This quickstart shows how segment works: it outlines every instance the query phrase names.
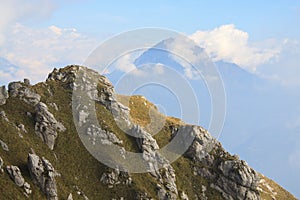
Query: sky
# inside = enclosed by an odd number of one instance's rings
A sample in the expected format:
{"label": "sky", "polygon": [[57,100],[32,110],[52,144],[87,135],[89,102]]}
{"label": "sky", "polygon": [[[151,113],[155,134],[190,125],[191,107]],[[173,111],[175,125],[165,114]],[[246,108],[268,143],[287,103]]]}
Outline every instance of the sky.
{"label": "sky", "polygon": [[[259,77],[277,84],[290,94],[289,98],[299,99],[300,83],[300,28],[299,24],[300,18],[300,0],[268,0],[264,1],[254,0],[237,1],[233,0],[219,0],[203,1],[199,0],[183,1],[164,0],[142,1],[133,0],[129,1],[63,0],[0,0],[0,58],[8,61],[17,67],[0,68],[0,83],[5,84],[13,80],[21,80],[25,77],[29,78],[33,83],[45,80],[49,72],[55,67],[62,67],[68,64],[82,64],[94,49],[98,47],[102,42],[117,34],[139,28],[152,27],[171,29],[185,34],[206,50],[213,61],[224,61],[236,64],[247,71]],[[300,129],[300,108],[294,108],[293,119],[286,123],[287,131],[291,130],[295,135]],[[300,167],[300,148],[295,146],[295,150],[290,154],[288,158],[295,168]],[[291,186],[287,183],[296,183],[296,180],[288,179],[283,181],[286,187]],[[125,72],[130,65],[123,64],[122,68]],[[128,63],[125,56],[122,63]],[[291,190],[296,194],[296,186]],[[295,137],[297,141],[300,137]]]}
{"label": "sky", "polygon": [[[285,69],[281,66],[283,62],[289,61],[289,68],[295,71],[293,66],[297,63],[299,58],[289,59],[294,55],[300,52],[298,46],[300,35],[298,21],[300,14],[300,0],[276,1],[235,1],[231,0],[223,1],[191,1],[187,2],[179,1],[132,1],[128,2],[118,1],[97,1],[65,0],[61,1],[55,0],[36,0],[22,1],[18,0],[6,1],[2,0],[0,9],[2,16],[0,20],[0,56],[21,67],[14,75],[18,78],[28,76],[34,81],[40,81],[42,76],[46,73],[55,65],[63,65],[71,63],[82,63],[87,56],[104,40],[118,33],[144,27],[159,27],[178,31],[191,36],[211,53],[221,59],[236,63],[246,69],[271,79],[277,79],[283,84],[299,85],[298,73],[287,74]],[[0,74],[7,80],[15,78],[1,69]],[[38,67],[40,70],[31,70]]]}

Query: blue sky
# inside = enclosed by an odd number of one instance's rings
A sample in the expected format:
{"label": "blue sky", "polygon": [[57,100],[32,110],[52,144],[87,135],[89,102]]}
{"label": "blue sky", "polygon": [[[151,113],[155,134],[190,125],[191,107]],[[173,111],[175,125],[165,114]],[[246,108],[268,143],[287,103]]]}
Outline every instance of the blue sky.
{"label": "blue sky", "polygon": [[[0,10],[2,14],[0,22],[0,55],[14,64],[25,67],[17,73],[14,77],[30,76],[33,81],[39,81],[42,74],[50,70],[50,65],[63,65],[71,63],[82,63],[86,56],[105,39],[121,32],[143,27],[155,27],[166,28],[192,35],[199,31],[208,31],[205,37],[197,38],[201,43],[210,37],[210,41],[215,41],[216,35],[223,34],[226,30],[229,37],[233,30],[237,34],[228,39],[228,43],[234,42],[239,30],[245,35],[239,40],[243,43],[234,46],[239,48],[243,47],[248,48],[247,57],[253,57],[248,51],[263,52],[269,52],[273,50],[272,55],[259,61],[252,61],[255,63],[236,62],[242,67],[251,71],[258,66],[266,66],[255,71],[256,73],[271,79],[280,79],[279,75],[283,73],[285,77],[281,78],[281,82],[286,82],[290,77],[282,71],[281,63],[287,60],[294,66],[298,59],[292,61],[288,58],[290,54],[297,54],[300,37],[300,32],[298,24],[300,16],[300,0],[276,1],[235,1],[231,0],[223,1],[191,1],[187,2],[181,1],[121,1],[65,0],[61,1],[55,0],[31,0],[27,1],[14,0],[10,1],[1,1]],[[227,61],[234,62],[239,55],[221,55],[222,59],[226,56]],[[211,53],[220,52],[220,45],[211,49]],[[13,77],[0,71],[8,80]],[[33,65],[42,69],[32,72]],[[294,75],[291,79],[296,82],[298,76]],[[210,33],[216,29],[222,29],[213,33]],[[222,27],[227,24],[227,29]],[[274,64],[274,60],[280,60]]]}
{"label": "blue sky", "polygon": [[289,37],[296,38],[300,36],[299,26],[297,26],[300,13],[300,6],[298,0],[276,1],[261,1],[257,0],[251,1],[236,1],[232,0],[222,1],[191,1],[187,2],[183,1],[173,1],[169,0],[159,1],[90,1],[92,0],[81,3],[75,1],[71,4],[67,2],[61,4],[61,8],[53,13],[53,17],[48,21],[48,25],[53,24],[64,27],[74,27],[87,32],[96,32],[100,33],[105,32],[117,33],[121,31],[142,27],[164,27],[190,34],[200,29],[205,30],[214,28],[224,24],[234,24],[241,29],[247,31],[254,40],[272,37],[278,38],[285,37]]}
{"label": "blue sky", "polygon": [[[170,29],[184,33],[205,49],[214,61],[224,61],[236,64],[256,76],[280,86],[288,95],[289,101],[283,99],[282,104],[287,105],[291,102],[295,102],[286,109],[295,111],[289,115],[291,119],[285,124],[279,124],[291,139],[287,140],[284,145],[295,148],[286,156],[287,160],[277,160],[274,164],[278,162],[289,162],[290,168],[286,168],[285,174],[272,170],[272,163],[261,168],[261,164],[254,161],[256,155],[243,154],[243,149],[235,153],[244,155],[246,160],[252,160],[252,164],[256,167],[264,170],[289,189],[296,193],[298,180],[300,176],[298,168],[300,167],[300,153],[299,142],[295,145],[296,141],[300,141],[299,131],[300,123],[299,106],[293,109],[299,99],[300,85],[300,25],[300,0],[268,0],[264,1],[254,0],[245,0],[177,1],[166,0],[138,1],[54,0],[0,0],[0,60],[5,59],[18,67],[0,68],[0,85],[12,80],[21,80],[26,76],[34,82],[43,81],[49,72],[55,67],[62,67],[68,64],[82,64],[89,54],[104,40],[118,33],[144,27],[156,27]],[[129,60],[120,60],[123,64],[122,69],[126,68]],[[273,150],[274,139],[267,147]],[[294,175],[289,174],[289,169]]]}

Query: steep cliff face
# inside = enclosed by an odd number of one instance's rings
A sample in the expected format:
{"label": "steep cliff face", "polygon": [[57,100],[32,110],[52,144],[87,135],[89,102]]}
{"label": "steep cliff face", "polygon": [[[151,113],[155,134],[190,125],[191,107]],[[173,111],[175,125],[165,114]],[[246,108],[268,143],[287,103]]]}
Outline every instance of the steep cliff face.
{"label": "steep cliff face", "polygon": [[[170,199],[254,199],[297,199],[289,193],[272,181],[257,172],[236,156],[232,156],[222,148],[221,144],[217,141],[202,127],[185,124],[181,120],[164,116],[158,112],[153,104],[140,96],[129,97],[115,94],[112,84],[104,77],[89,69],[78,66],[69,66],[62,69],[54,69],[45,82],[34,85],[30,85],[29,81],[9,83],[8,92],[2,86],[0,92],[0,144],[0,199],[22,199],[26,198],[37,199],[157,199],[161,200]],[[143,161],[148,169],[148,173],[131,173],[122,165],[114,169],[108,167],[97,160],[87,151],[77,132],[78,128],[84,132],[84,138],[92,144],[98,144],[109,147],[113,144],[120,147],[120,157],[126,158],[125,151],[141,153]],[[192,143],[184,155],[171,164],[159,151],[170,141],[178,135],[185,137],[194,136]],[[72,112],[72,92],[84,88],[90,88],[86,94],[94,103],[95,113],[99,125],[89,123],[90,118],[93,114],[88,107],[79,103],[76,109],[76,117]],[[150,110],[154,113],[155,119],[165,119],[164,125],[158,134],[152,136],[153,127],[148,126],[151,120],[149,114]],[[124,133],[117,124],[121,121],[128,127],[131,135]],[[74,81],[78,73],[82,77],[79,85]],[[120,120],[113,116],[121,116]],[[79,123],[74,124],[73,118]]]}

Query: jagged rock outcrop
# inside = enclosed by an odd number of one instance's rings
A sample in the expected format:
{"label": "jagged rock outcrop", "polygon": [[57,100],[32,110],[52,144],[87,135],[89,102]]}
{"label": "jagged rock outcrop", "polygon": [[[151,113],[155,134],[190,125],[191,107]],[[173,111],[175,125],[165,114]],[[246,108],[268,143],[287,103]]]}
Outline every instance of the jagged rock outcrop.
{"label": "jagged rock outcrop", "polygon": [[4,105],[6,103],[6,99],[9,97],[8,92],[5,87],[6,86],[1,86],[0,89],[0,105]]}
{"label": "jagged rock outcrop", "polygon": [[32,89],[31,89],[30,85],[20,82],[11,82],[10,84],[9,82],[8,89],[9,95],[12,97],[17,97],[29,104],[35,105],[39,103],[40,101],[41,96],[38,94]]}
{"label": "jagged rock outcrop", "polygon": [[69,89],[73,89],[74,85],[74,80],[75,82],[76,75],[78,71],[81,67],[75,65],[67,66],[68,70],[60,69],[59,70],[55,68],[54,69],[48,76],[46,83],[52,81],[59,81],[67,84],[67,88]]}
{"label": "jagged rock outcrop", "polygon": [[26,78],[24,78],[24,84],[29,86],[30,84],[31,86],[30,81],[30,80]]}
{"label": "jagged rock outcrop", "polygon": [[29,171],[34,183],[45,193],[48,199],[49,200],[58,200],[57,188],[56,184],[55,177],[57,174],[54,168],[50,162],[44,158],[41,158],[35,154],[29,154],[28,157],[28,167]]}
{"label": "jagged rock outcrop", "polygon": [[118,139],[118,138],[114,133],[104,130],[101,128],[92,124],[87,129],[86,134],[91,138],[89,138],[92,143],[92,144],[96,144],[94,143],[99,140],[101,143],[102,144],[122,144],[123,142],[122,140]]}
{"label": "jagged rock outcrop", "polygon": [[1,146],[3,150],[8,152],[9,151],[9,147],[8,146],[5,142],[0,139],[0,146]]}
{"label": "jagged rock outcrop", "polygon": [[20,169],[16,166],[7,166],[6,169],[8,173],[11,178],[15,183],[18,187],[22,187],[24,185],[25,181],[21,173]]}
{"label": "jagged rock outcrop", "polygon": [[11,165],[6,167],[7,173],[8,173],[10,177],[18,187],[22,187],[23,188],[25,192],[24,194],[27,196],[31,194],[32,193],[31,188],[29,183],[27,183],[22,175],[20,170],[17,166],[13,166]]}
{"label": "jagged rock outcrop", "polygon": [[56,132],[62,132],[66,130],[62,123],[58,122],[55,118],[53,114],[49,112],[47,105],[41,102],[39,102],[36,106],[36,111],[35,122],[36,120],[35,127],[35,132],[47,145],[51,150],[53,150],[55,142],[55,138],[56,140],[58,133]]}
{"label": "jagged rock outcrop", "polygon": [[148,162],[150,171],[149,169],[150,174],[156,178],[160,182],[157,185],[157,198],[163,200],[170,199],[177,199],[178,193],[177,189],[175,171],[171,165],[170,165],[168,160],[167,160],[158,153],[159,147],[155,139],[148,133],[139,126],[135,125],[131,130],[138,136],[137,140],[138,148],[142,151],[143,155],[143,159]]}
{"label": "jagged rock outcrop", "polygon": [[242,200],[246,199],[253,200],[259,200],[260,198],[257,188],[260,180],[259,175],[256,171],[250,168],[245,161],[239,160],[232,156],[223,149],[220,143],[215,140],[207,131],[200,127],[194,126],[190,128],[190,133],[195,135],[195,139],[193,143],[185,155],[194,160],[194,162],[199,163],[201,167],[194,167],[195,174],[199,175],[203,177],[211,182],[210,186],[220,192],[225,199],[234,200],[232,199]]}
{"label": "jagged rock outcrop", "polygon": [[[79,104],[76,108],[78,112],[78,121],[79,127],[83,126],[85,123],[89,124],[89,117],[92,115],[88,111],[94,108],[90,107],[86,105],[92,105],[91,101],[95,101],[105,106],[112,114],[117,124],[129,133],[137,138],[137,143],[139,148],[143,155],[142,156],[144,160],[148,163],[149,171],[158,181],[157,188],[157,199],[177,199],[178,194],[174,170],[167,160],[162,157],[157,151],[159,147],[155,139],[141,127],[132,123],[129,119],[130,119],[129,113],[130,109],[117,101],[113,86],[106,78],[91,70],[87,70],[86,68],[80,68],[77,74],[78,76],[74,85],[75,92],[78,92],[78,96],[82,96],[81,93],[86,94],[90,98],[85,100],[85,106],[81,105],[82,98],[79,98]],[[116,173],[111,173],[102,175],[102,181],[108,184],[114,184],[118,181]],[[98,127],[90,127],[86,129],[88,134],[95,132],[108,138],[105,131]],[[101,144],[109,144],[104,139]],[[94,124],[89,126],[95,126]],[[95,131],[95,128],[99,129]]]}
{"label": "jagged rock outcrop", "polygon": [[116,169],[112,169],[108,171],[103,173],[100,180],[103,184],[108,185],[109,188],[111,188],[116,185],[120,184],[127,185],[131,185],[132,181],[132,179],[129,174],[128,172],[122,171]]}

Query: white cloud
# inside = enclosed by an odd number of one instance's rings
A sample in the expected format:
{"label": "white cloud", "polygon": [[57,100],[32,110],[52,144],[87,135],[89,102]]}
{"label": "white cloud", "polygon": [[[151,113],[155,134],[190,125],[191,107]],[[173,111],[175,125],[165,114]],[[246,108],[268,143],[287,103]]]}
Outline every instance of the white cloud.
{"label": "white cloud", "polygon": [[205,49],[208,54],[212,57],[214,61],[222,60],[234,63],[239,65],[249,70],[254,72],[257,66],[268,62],[272,59],[277,57],[280,52],[280,48],[278,47],[267,48],[259,43],[249,43],[249,35],[248,33],[238,29],[232,24],[228,25],[223,25],[219,27],[209,31],[198,31],[191,35],[191,38],[198,44]]}
{"label": "white cloud", "polygon": [[1,3],[0,10],[1,15],[0,22],[0,44],[2,44],[6,39],[10,33],[9,30],[10,32],[11,25],[14,25],[17,21],[21,20],[30,19],[36,19],[40,20],[41,18],[45,18],[49,16],[53,11],[55,9],[55,5],[54,1],[48,0],[9,0],[10,1],[5,0],[1,0],[0,3]]}
{"label": "white cloud", "polygon": [[116,69],[117,69],[123,72],[128,73],[134,70],[136,70],[136,67],[133,62],[134,62],[135,58],[129,54],[128,54],[121,56],[116,62]]}
{"label": "white cloud", "polygon": [[205,55],[204,51],[203,51],[199,49],[194,49],[198,46],[193,41],[188,38],[179,36],[180,37],[173,38],[165,41],[165,45],[167,50],[171,53],[170,55],[172,58],[174,60],[182,66],[184,71],[185,76],[190,79],[197,79],[201,77],[200,73],[201,72],[192,65],[197,66],[202,65],[207,62],[207,58]]}
{"label": "white cloud", "polygon": [[300,78],[300,41],[297,40],[285,39],[284,40],[280,42],[281,50],[281,51],[277,58],[272,62],[267,63],[263,65],[258,68],[257,72],[264,77],[278,82],[283,86],[286,87],[295,88],[297,92],[295,93],[297,94],[299,93],[300,81],[299,76]]}
{"label": "white cloud", "polygon": [[82,64],[88,55],[98,42],[81,34],[75,28],[62,28],[55,26],[51,26],[47,28],[39,29],[30,28],[20,24],[16,24],[13,28],[9,38],[7,38],[0,51],[0,56],[5,58],[21,68],[17,72],[14,77],[21,79],[26,76],[34,82],[43,80],[50,70],[54,67],[61,67],[67,64]]}

